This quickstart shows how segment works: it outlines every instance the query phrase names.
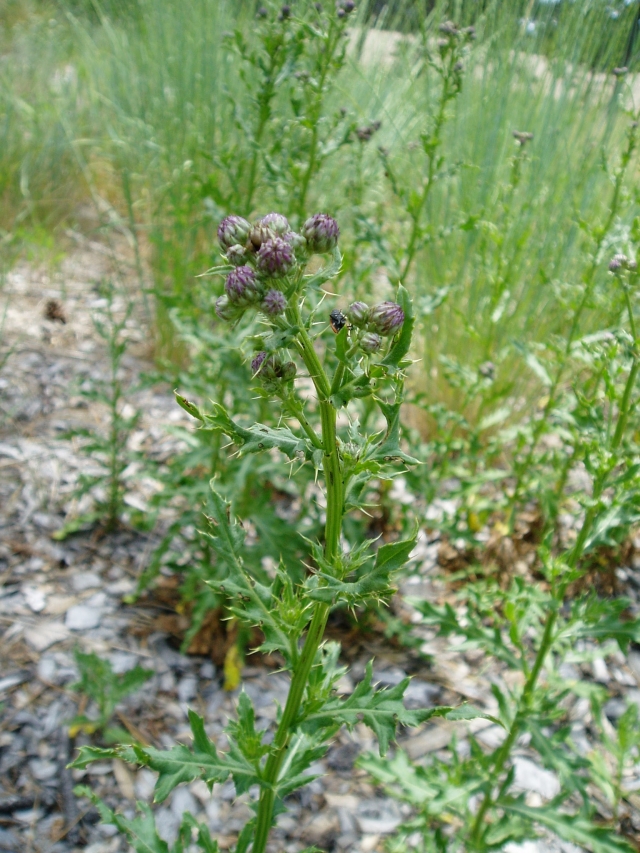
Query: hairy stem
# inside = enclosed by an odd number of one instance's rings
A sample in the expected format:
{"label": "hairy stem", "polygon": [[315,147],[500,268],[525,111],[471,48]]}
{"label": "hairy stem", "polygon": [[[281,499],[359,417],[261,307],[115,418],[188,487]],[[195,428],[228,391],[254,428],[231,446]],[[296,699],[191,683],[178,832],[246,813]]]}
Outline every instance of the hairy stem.
{"label": "hairy stem", "polygon": [[[291,685],[285,706],[263,774],[252,853],[264,853],[272,823],[279,773],[286,754],[291,735],[294,730],[310,672],[323,636],[331,606],[320,602],[315,604],[303,648],[292,675]],[[327,495],[327,508],[324,555],[328,562],[334,560],[338,550],[343,510],[343,493],[342,470],[336,442],[336,411],[329,401],[330,389],[329,382],[316,354],[311,340],[301,320],[299,309],[290,309],[292,323],[300,327],[297,343],[297,349],[309,372],[318,395],[322,429],[323,466]]]}

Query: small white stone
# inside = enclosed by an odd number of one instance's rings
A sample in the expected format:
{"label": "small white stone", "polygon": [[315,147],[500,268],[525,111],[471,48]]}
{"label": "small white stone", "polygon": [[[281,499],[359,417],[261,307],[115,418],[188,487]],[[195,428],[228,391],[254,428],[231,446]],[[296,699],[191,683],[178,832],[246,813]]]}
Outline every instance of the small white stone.
{"label": "small white stone", "polygon": [[100,623],[102,616],[102,610],[82,604],[70,608],[67,612],[65,619],[65,624],[67,628],[78,631],[96,628]]}
{"label": "small white stone", "polygon": [[515,771],[514,785],[523,790],[536,792],[546,799],[551,799],[559,793],[560,789],[560,784],[555,774],[540,767],[532,761],[526,758],[520,757],[515,757],[513,762]]}
{"label": "small white stone", "polygon": [[85,590],[98,587],[101,585],[101,578],[96,573],[90,572],[80,572],[72,575],[72,586],[75,592],[81,592]]}
{"label": "small white stone", "polygon": [[44,609],[46,605],[46,598],[43,588],[33,585],[25,585],[22,590],[26,603],[33,612],[38,613]]}

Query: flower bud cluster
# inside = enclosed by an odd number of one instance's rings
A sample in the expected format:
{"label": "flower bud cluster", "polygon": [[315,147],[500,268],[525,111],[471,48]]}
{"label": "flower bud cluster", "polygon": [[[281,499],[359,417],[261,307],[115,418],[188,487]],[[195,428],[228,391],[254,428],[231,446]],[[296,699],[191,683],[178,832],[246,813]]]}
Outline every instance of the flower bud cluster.
{"label": "flower bud cluster", "polygon": [[259,351],[253,358],[251,362],[251,369],[254,376],[259,378],[266,390],[273,391],[281,390],[283,384],[289,383],[293,381],[296,375],[297,369],[295,363],[291,361],[284,361],[277,353],[270,355],[265,351]]}
{"label": "flower bud cluster", "polygon": [[402,307],[395,302],[387,301],[380,303],[372,308],[362,301],[355,301],[346,309],[345,314],[348,320],[357,331],[356,338],[359,348],[368,355],[378,352],[383,346],[384,338],[393,337],[402,327],[405,317]]}
{"label": "flower bud cluster", "polygon": [[636,271],[637,267],[637,262],[621,253],[615,254],[609,263],[608,268],[610,272],[616,273],[622,270]]}
{"label": "flower bud cluster", "polygon": [[272,319],[284,313],[287,306],[286,292],[290,291],[291,276],[305,264],[311,254],[332,252],[338,244],[339,232],[337,222],[326,214],[318,213],[308,219],[299,233],[292,230],[286,217],[274,211],[252,223],[240,216],[232,214],[223,219],[218,228],[218,240],[228,263],[236,268],[228,274],[225,284],[225,293],[216,301],[216,313],[220,319],[233,323],[250,307],[256,308]]}

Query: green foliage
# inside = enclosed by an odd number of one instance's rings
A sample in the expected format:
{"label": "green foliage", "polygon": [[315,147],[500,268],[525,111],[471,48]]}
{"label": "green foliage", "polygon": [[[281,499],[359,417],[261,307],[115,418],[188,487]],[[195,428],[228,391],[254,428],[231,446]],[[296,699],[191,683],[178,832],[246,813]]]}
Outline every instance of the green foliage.
{"label": "green foliage", "polygon": [[[89,733],[100,731],[107,742],[116,742],[123,739],[128,739],[128,733],[121,728],[110,725],[115,709],[123,698],[139,689],[155,673],[137,665],[123,673],[115,673],[109,661],[101,658],[96,653],[84,653],[75,649],[74,658],[80,673],[80,680],[71,685],[72,689],[96,704],[97,716],[89,717],[83,714],[73,718],[69,724],[72,731],[82,730]],[[87,747],[90,751],[95,748]]]}
{"label": "green foliage", "polygon": [[73,430],[65,435],[83,439],[83,452],[99,462],[103,470],[99,474],[81,475],[76,492],[76,498],[95,490],[103,494],[95,498],[95,508],[88,513],[69,519],[53,537],[62,540],[88,523],[101,522],[110,531],[117,526],[124,508],[125,483],[124,473],[130,461],[127,445],[128,440],[140,417],[139,410],[127,415],[125,405],[125,390],[122,380],[122,363],[128,344],[125,331],[133,309],[132,301],[128,301],[124,311],[116,311],[115,290],[110,282],[103,286],[104,307],[92,317],[95,329],[106,346],[108,363],[108,377],[87,382],[88,387],[81,386],[80,393],[83,397],[105,408],[107,425],[105,431],[86,428]]}

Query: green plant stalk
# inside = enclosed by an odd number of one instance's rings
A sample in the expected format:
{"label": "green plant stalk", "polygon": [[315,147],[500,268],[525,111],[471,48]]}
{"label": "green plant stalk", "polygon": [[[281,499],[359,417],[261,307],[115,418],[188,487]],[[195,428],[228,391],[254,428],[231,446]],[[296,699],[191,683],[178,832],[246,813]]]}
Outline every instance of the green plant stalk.
{"label": "green plant stalk", "polygon": [[[541,645],[519,701],[514,719],[506,739],[497,755],[488,785],[489,789],[480,807],[471,832],[470,841],[476,848],[480,839],[484,817],[493,803],[491,791],[507,760],[520,730],[523,716],[529,706],[542,665],[553,644],[553,631],[557,618],[557,610],[553,609],[547,617]],[[615,453],[619,449],[629,416],[631,396],[640,367],[640,360],[635,353],[636,344],[635,325],[628,289],[624,288],[630,324],[634,339],[634,352],[633,363],[624,390],[615,431],[611,444],[611,451]],[[567,556],[566,563],[570,569],[575,569],[582,555],[587,539],[597,515],[598,501],[604,491],[611,468],[605,468],[599,475],[594,485],[592,504],[587,512],[574,546]],[[556,594],[559,598],[565,590],[563,585]]]}
{"label": "green plant stalk", "polygon": [[[291,685],[284,710],[274,738],[273,745],[264,769],[258,808],[252,853],[264,853],[272,823],[278,777],[297,718],[310,672],[323,636],[330,609],[329,605],[319,602],[315,604],[303,648],[292,675]],[[296,347],[308,370],[318,394],[322,428],[323,466],[327,493],[327,513],[325,531],[325,557],[329,562],[334,560],[338,549],[343,513],[343,494],[342,471],[337,447],[336,432],[336,409],[330,404],[330,384],[316,354],[311,340],[301,320],[298,307],[288,310],[288,318],[291,323],[300,326]]]}
{"label": "green plant stalk", "polygon": [[317,86],[317,95],[311,111],[312,134],[308,164],[303,178],[297,210],[298,217],[301,223],[304,218],[307,193],[316,165],[318,141],[318,128],[323,106],[323,91],[329,69],[339,38],[333,39],[334,23],[331,19],[326,40],[324,53],[325,59]]}
{"label": "green plant stalk", "polygon": [[282,45],[281,41],[270,55],[270,63],[265,82],[257,98],[259,106],[259,116],[256,131],[252,142],[253,152],[249,169],[249,175],[246,193],[241,196],[245,201],[245,211],[247,215],[251,212],[254,192],[256,187],[256,178],[258,159],[260,155],[261,140],[271,115],[271,102],[275,94],[276,86],[277,57]]}
{"label": "green plant stalk", "polygon": [[414,259],[417,249],[417,242],[420,230],[421,217],[433,186],[436,158],[436,153],[441,144],[440,133],[444,123],[446,106],[451,97],[449,85],[455,52],[451,51],[447,73],[443,77],[443,87],[440,99],[438,112],[434,123],[429,146],[427,178],[417,205],[410,213],[412,220],[412,229],[406,251],[406,260],[400,276],[401,281],[405,280]]}
{"label": "green plant stalk", "polygon": [[493,804],[492,790],[498,778],[502,772],[517,738],[521,730],[523,718],[530,705],[531,699],[541,670],[547,655],[551,649],[554,641],[553,633],[557,618],[557,610],[550,611],[546,619],[542,640],[532,668],[527,679],[518,703],[514,718],[506,738],[499,750],[487,784],[488,790],[480,806],[470,833],[470,843],[473,849],[477,849],[482,834],[483,822],[488,810]]}
{"label": "green plant stalk", "polygon": [[525,473],[530,469],[537,446],[556,401],[556,396],[566,368],[582,315],[591,296],[596,280],[596,273],[600,260],[600,254],[605,240],[615,220],[624,178],[637,142],[637,128],[632,125],[628,137],[628,143],[621,159],[621,163],[616,174],[608,218],[600,231],[593,254],[593,258],[585,278],[585,287],[582,298],[573,316],[571,325],[562,356],[548,393],[548,398],[541,416],[535,427],[527,454],[522,464],[516,467],[516,481],[510,501],[509,528],[512,533]]}

